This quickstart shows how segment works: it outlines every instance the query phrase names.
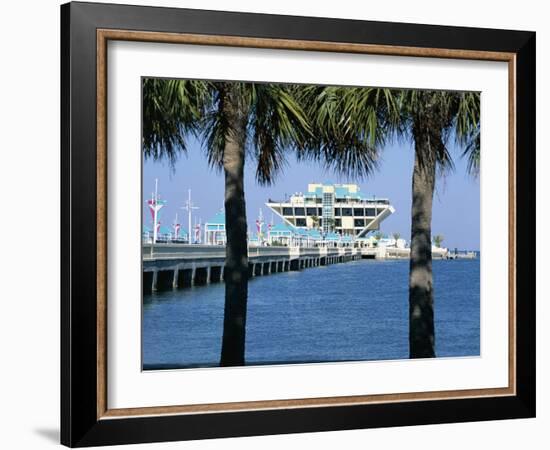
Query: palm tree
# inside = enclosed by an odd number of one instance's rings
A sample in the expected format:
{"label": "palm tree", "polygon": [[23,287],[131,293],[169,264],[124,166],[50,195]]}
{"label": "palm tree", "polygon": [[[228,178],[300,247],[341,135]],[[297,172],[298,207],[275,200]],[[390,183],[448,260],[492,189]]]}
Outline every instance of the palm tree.
{"label": "palm tree", "polygon": [[377,231],[374,235],[374,239],[375,237],[376,241],[380,241],[383,237],[383,234],[379,231]]}
{"label": "palm tree", "polygon": [[310,216],[312,223],[313,227],[316,228],[319,226],[320,220],[318,216],[314,215],[313,215],[311,216]]}
{"label": "palm tree", "polygon": [[467,157],[469,172],[476,174],[479,169],[480,139],[479,129],[480,101],[479,93],[465,92],[408,90],[395,93],[399,106],[399,119],[395,122],[398,135],[413,139],[415,158],[412,179],[412,194],[411,249],[409,283],[409,349],[411,358],[435,357],[434,304],[431,244],[431,226],[433,197],[437,173],[442,174],[453,168],[453,161],[447,147],[449,141],[452,137],[463,150],[463,155]]}
{"label": "palm tree", "polygon": [[393,238],[396,242],[397,245],[397,242],[400,238],[401,236],[399,232],[396,232],[392,233],[392,235]]}
{"label": "palm tree", "polygon": [[431,258],[431,230],[432,204],[437,172],[442,173],[453,168],[452,158],[447,148],[448,141],[452,136],[463,151],[462,155],[468,159],[468,171],[475,175],[479,172],[480,152],[480,108],[479,93],[442,91],[396,90],[377,88],[345,88],[312,86],[304,89],[300,98],[305,110],[312,119],[313,139],[318,141],[301,156],[308,158],[323,159],[327,167],[359,177],[370,175],[378,166],[379,151],[389,135],[410,139],[414,142],[415,155],[412,182],[411,252],[409,282],[409,350],[411,358],[435,357],[435,340],[433,306],[433,280]]}
{"label": "palm tree", "polygon": [[439,235],[435,235],[433,238],[434,245],[439,248],[441,248],[441,245],[444,239],[444,237],[445,236],[437,234]]}
{"label": "palm tree", "polygon": [[256,161],[256,179],[263,184],[270,184],[284,164],[286,151],[294,146],[303,144],[310,132],[304,113],[292,94],[292,86],[268,84],[233,82],[216,82],[187,80],[143,79],[143,133],[142,146],[145,157],[166,158],[173,164],[179,154],[187,150],[187,140],[190,135],[196,135],[202,140],[210,166],[225,171],[225,206],[227,239],[225,267],[225,297],[224,322],[220,366],[244,365],[248,278],[247,224],[244,191],[244,170],[246,153]]}

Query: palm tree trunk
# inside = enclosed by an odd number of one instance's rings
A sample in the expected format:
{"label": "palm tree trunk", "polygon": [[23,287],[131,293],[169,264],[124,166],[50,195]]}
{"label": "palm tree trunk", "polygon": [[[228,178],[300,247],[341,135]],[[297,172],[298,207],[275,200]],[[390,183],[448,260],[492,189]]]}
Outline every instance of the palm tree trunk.
{"label": "palm tree trunk", "polygon": [[228,84],[222,96],[223,109],[228,125],[228,132],[226,133],[223,160],[223,165],[225,173],[225,217],[227,242],[226,246],[225,275],[225,301],[223,334],[220,366],[231,366],[244,365],[246,317],[247,308],[248,280],[247,225],[244,191],[244,167],[245,159],[246,113],[239,98],[240,92]]}
{"label": "palm tree trunk", "polygon": [[433,139],[440,140],[440,135],[427,122],[422,129],[415,126],[413,133],[415,141],[415,160],[412,181],[412,203],[411,248],[409,286],[409,344],[410,358],[426,358],[435,357],[435,333],[434,329],[433,290],[431,239],[432,204],[435,185],[436,163],[436,150]]}

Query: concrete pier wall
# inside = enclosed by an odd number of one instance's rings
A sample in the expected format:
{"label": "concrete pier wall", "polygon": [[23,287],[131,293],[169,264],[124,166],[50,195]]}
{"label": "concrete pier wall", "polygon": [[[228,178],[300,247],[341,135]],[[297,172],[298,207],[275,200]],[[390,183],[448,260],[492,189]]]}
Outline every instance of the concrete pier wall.
{"label": "concrete pier wall", "polygon": [[[150,293],[156,291],[222,282],[224,278],[225,246],[168,244],[144,244],[143,249],[143,293]],[[281,272],[301,270],[326,265],[351,261],[361,258],[361,250],[352,248],[313,248],[291,247],[250,247],[249,252],[249,277],[265,276]]]}
{"label": "concrete pier wall", "polygon": [[[380,246],[382,247],[366,248],[360,249],[362,257],[365,259],[406,259],[410,258],[410,248],[401,248]],[[475,259],[477,256],[475,252],[464,252],[460,253],[452,252],[445,248],[438,248],[434,247],[432,250],[432,259]]]}

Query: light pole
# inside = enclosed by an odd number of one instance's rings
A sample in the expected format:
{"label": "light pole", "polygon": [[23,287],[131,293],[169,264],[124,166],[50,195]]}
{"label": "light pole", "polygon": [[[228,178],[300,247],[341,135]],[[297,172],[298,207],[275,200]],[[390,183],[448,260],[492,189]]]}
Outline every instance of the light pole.
{"label": "light pole", "polygon": [[188,213],[188,231],[189,243],[193,243],[191,241],[191,234],[192,214],[192,210],[200,208],[196,206],[192,203],[191,196],[191,189],[188,189],[188,198],[186,202],[185,201],[185,206],[180,209],[185,209]]}

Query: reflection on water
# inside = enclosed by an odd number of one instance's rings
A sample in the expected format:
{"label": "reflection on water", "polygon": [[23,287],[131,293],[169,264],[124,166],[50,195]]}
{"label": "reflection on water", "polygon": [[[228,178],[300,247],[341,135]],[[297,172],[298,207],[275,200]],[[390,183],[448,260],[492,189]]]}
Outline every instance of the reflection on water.
{"label": "reflection on water", "polygon": [[[246,365],[303,362],[358,360],[400,359],[408,357],[408,260],[382,261],[361,260],[352,262],[252,278],[249,285],[246,349]],[[213,366],[218,364],[221,348],[224,301],[224,284],[211,285],[145,295],[143,301],[143,329],[142,340],[144,369]],[[480,304],[479,259],[450,261],[438,260],[433,262],[435,291],[436,343],[437,356],[472,356],[480,354]]]}

